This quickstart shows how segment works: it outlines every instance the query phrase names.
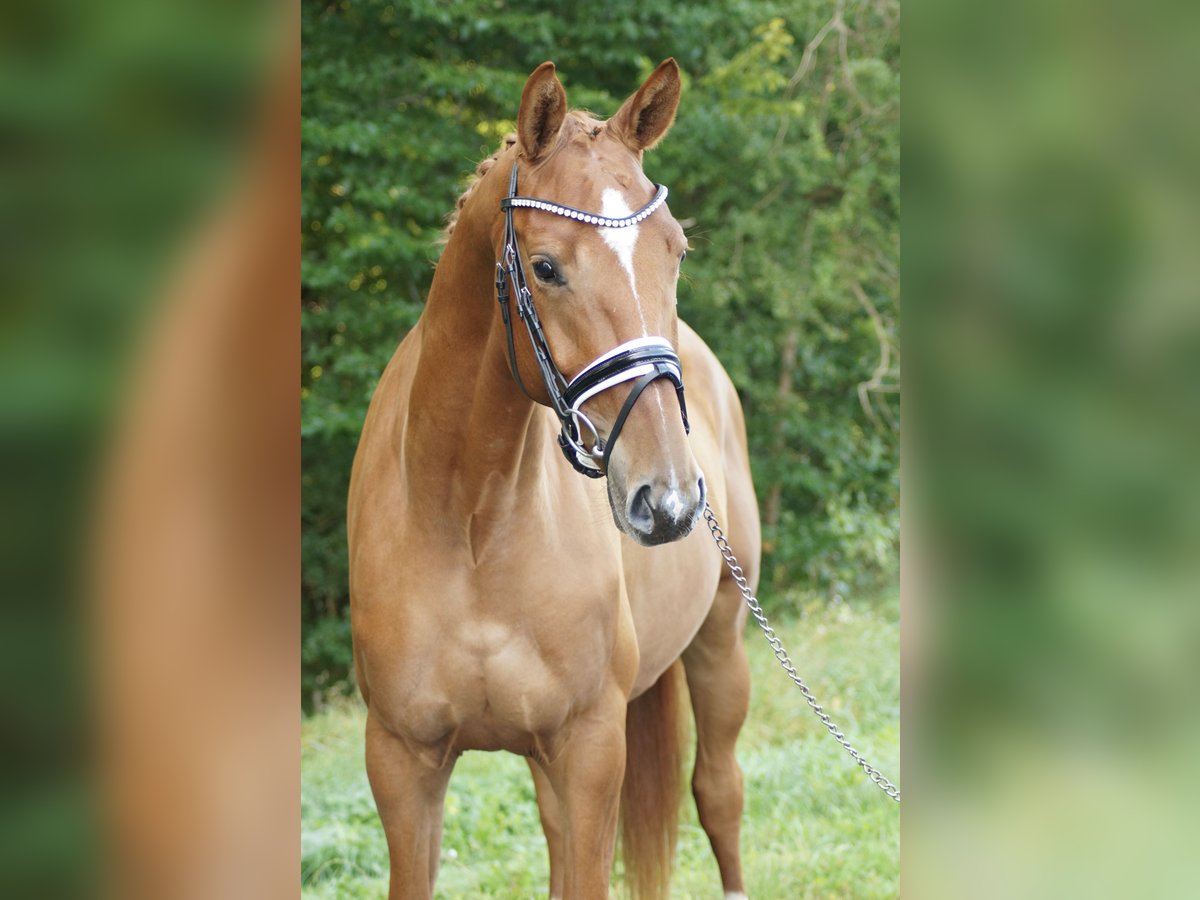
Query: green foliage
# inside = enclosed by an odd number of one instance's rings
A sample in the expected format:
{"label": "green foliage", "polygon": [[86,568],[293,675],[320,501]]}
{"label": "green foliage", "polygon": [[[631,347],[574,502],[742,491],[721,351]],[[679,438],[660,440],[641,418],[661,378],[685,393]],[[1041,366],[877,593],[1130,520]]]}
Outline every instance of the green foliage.
{"label": "green foliage", "polygon": [[[837,897],[891,898],[899,895],[899,807],[872,785],[808,709],[799,691],[791,688],[767,644],[757,632],[746,635],[755,691],[737,752],[746,778],[746,806],[742,830],[743,865],[749,896],[766,900]],[[792,604],[803,611],[802,618],[773,623],[807,681],[837,723],[868,760],[899,785],[899,625],[898,592],[892,587],[879,599],[850,606],[792,593]],[[302,898],[386,897],[388,869],[387,849],[362,764],[364,713],[360,700],[338,702],[302,724]],[[457,762],[446,800],[442,854],[437,897],[532,897],[545,895],[549,867],[526,761],[506,753],[466,753]],[[715,862],[691,800],[685,798],[672,896],[719,900],[722,894]],[[620,863],[614,869],[614,896],[622,896]]]}
{"label": "green foliage", "polygon": [[[343,514],[349,464],[373,386],[398,342],[418,318],[439,250],[437,237],[475,162],[493,151],[512,124],[524,79],[544,59],[555,59],[573,104],[609,116],[661,58],[674,55],[685,71],[684,97],[675,129],[645,161],[649,175],[671,187],[671,210],[686,225],[692,246],[680,291],[680,313],[705,337],[730,372],[744,401],[767,542],[764,576],[768,597],[797,582],[831,596],[866,589],[893,573],[898,535],[898,422],[899,16],[896,0],[850,0],[840,10],[819,1],[689,3],[617,0],[601,7],[483,0],[361,3],[302,4],[303,58],[302,302],[303,306],[304,616],[306,630],[325,617],[341,615],[347,602]],[[323,650],[319,664],[305,644],[305,669],[328,665],[334,681],[349,671]]]}
{"label": "green foliage", "polygon": [[304,699],[314,708],[319,708],[334,694],[346,692],[345,675],[353,669],[350,624],[345,611],[337,611],[321,617],[310,623],[304,631],[301,650],[304,667],[302,671],[302,687]]}

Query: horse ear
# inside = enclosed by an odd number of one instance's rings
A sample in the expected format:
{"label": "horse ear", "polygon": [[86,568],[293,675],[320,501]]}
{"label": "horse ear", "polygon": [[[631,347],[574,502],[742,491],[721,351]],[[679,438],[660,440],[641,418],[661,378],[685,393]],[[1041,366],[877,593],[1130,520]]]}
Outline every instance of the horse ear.
{"label": "horse ear", "polygon": [[530,76],[523,89],[518,116],[517,131],[521,147],[530,160],[536,159],[548,149],[558,134],[567,111],[567,100],[565,92],[556,75],[555,66],[551,61],[542,63]]}
{"label": "horse ear", "polygon": [[671,127],[679,103],[681,88],[679,66],[673,58],[668,58],[657,67],[633,96],[628,99],[608,123],[609,128],[629,147],[636,152],[651,148],[656,145]]}

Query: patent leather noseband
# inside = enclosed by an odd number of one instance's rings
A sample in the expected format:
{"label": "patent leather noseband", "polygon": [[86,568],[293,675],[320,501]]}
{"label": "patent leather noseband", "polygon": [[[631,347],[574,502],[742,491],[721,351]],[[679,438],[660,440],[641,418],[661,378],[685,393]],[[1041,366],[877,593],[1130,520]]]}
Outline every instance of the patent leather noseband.
{"label": "patent leather noseband", "polygon": [[[506,217],[502,255],[496,266],[496,289],[506,333],[510,366],[517,384],[527,396],[531,396],[522,381],[516,362],[510,306],[514,297],[518,316],[524,322],[551,404],[560,422],[559,445],[568,461],[581,473],[593,478],[605,476],[615,443],[629,414],[643,391],[654,381],[664,377],[674,384],[685,428],[689,432],[680,360],[671,344],[662,337],[641,337],[625,342],[593,360],[571,379],[567,379],[554,361],[525,276],[513,218],[514,209],[523,208],[553,213],[599,228],[622,228],[637,225],[661,206],[667,197],[667,188],[657,184],[655,197],[639,211],[622,218],[606,217],[537,198],[517,196],[518,165],[514,161],[508,195],[499,204]],[[632,380],[633,386],[604,440],[581,408],[586,401],[605,390]]]}

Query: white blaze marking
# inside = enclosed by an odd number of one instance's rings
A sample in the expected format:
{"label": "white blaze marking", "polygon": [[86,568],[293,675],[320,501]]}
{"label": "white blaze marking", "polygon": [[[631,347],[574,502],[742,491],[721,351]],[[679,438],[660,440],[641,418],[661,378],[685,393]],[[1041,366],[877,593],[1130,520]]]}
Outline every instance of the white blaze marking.
{"label": "white blaze marking", "polygon": [[677,522],[680,520],[683,511],[684,505],[681,493],[674,488],[669,491],[664,499],[664,506],[669,515]]}
{"label": "white blaze marking", "polygon": [[[598,229],[605,242],[614,252],[627,274],[643,330],[643,335],[649,334],[637,291],[633,260],[640,224],[621,228],[608,228],[602,227]],[[601,215],[607,218],[622,218],[630,215],[635,211],[630,208],[622,195],[615,188],[605,188],[602,197]]]}
{"label": "white blaze marking", "polygon": [[[613,250],[627,275],[642,328],[642,336],[648,336],[649,332],[637,289],[634,267],[634,255],[640,224],[621,228],[610,228],[600,227],[598,230],[608,247]],[[610,187],[604,189],[601,199],[601,215],[607,218],[623,218],[633,214],[633,210],[619,191]],[[671,515],[678,522],[683,508],[682,496],[674,488],[668,495],[665,502]],[[667,416],[661,392],[656,392],[655,397],[664,435],[667,431]],[[678,483],[673,465],[669,465],[669,482],[673,485]],[[744,895],[734,900],[746,900]]]}
{"label": "white blaze marking", "polygon": [[725,895],[725,900],[748,900],[746,893],[736,892],[727,892]]}

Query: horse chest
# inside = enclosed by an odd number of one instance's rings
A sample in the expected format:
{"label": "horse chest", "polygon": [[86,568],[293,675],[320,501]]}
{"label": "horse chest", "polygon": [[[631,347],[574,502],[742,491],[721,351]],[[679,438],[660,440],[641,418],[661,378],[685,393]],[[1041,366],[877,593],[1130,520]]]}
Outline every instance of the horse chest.
{"label": "horse chest", "polygon": [[398,725],[418,743],[434,745],[449,740],[456,749],[506,749],[524,753],[545,752],[542,745],[562,730],[575,713],[589,707],[606,682],[613,643],[613,627],[597,615],[574,615],[573,627],[556,614],[543,621],[527,619],[507,621],[475,611],[441,616],[438,628],[414,627],[402,652],[393,659],[391,706]]}

